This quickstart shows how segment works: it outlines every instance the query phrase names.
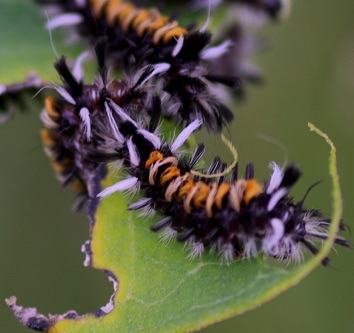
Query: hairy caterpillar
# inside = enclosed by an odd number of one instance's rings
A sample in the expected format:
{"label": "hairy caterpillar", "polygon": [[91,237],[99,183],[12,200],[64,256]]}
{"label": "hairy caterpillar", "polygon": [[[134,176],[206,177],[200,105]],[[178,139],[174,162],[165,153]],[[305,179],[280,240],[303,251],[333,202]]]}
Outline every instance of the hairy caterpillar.
{"label": "hairy caterpillar", "polygon": [[[139,129],[127,120],[118,127],[126,128],[130,126],[130,131],[126,135],[128,140],[123,150],[126,164],[130,165],[130,177],[121,181],[102,191],[99,196],[104,197],[116,191],[124,191],[139,187],[146,197],[128,206],[130,210],[145,209],[149,212],[154,209],[165,216],[150,229],[153,231],[162,231],[161,239],[170,240],[175,238],[188,244],[190,258],[198,256],[206,249],[217,250],[225,261],[230,261],[235,258],[254,257],[260,253],[280,259],[300,261],[303,255],[302,246],[315,255],[318,251],[312,241],[326,239],[330,221],[326,219],[316,210],[308,210],[303,207],[304,199],[298,202],[293,202],[288,193],[301,175],[299,169],[294,166],[288,166],[284,171],[274,163],[270,164],[273,171],[269,180],[263,185],[255,179],[252,163],[247,166],[245,178],[237,178],[237,167],[233,172],[230,182],[226,181],[224,176],[211,180],[202,176],[195,176],[192,172],[204,151],[204,145],[198,146],[191,158],[181,155],[177,150],[194,130],[202,124],[197,119],[183,130],[174,142],[157,144],[159,138],[155,136],[151,139],[139,134]],[[216,158],[206,174],[222,171],[226,167]],[[344,238],[336,237],[336,243],[345,246],[350,246]],[[323,264],[329,263],[327,258]]]}
{"label": "hairy caterpillar", "polygon": [[80,37],[89,41],[89,45],[95,45],[98,38],[106,37],[107,45],[107,61],[111,68],[121,68],[131,76],[145,66],[159,66],[161,72],[155,76],[148,89],[159,95],[165,116],[174,118],[186,125],[195,119],[199,117],[210,131],[219,130],[233,119],[233,115],[224,102],[226,92],[224,88],[228,87],[239,89],[241,80],[233,75],[218,74],[213,71],[212,61],[228,51],[230,41],[222,41],[218,46],[211,46],[211,34],[204,28],[197,30],[183,28],[176,22],[163,15],[156,9],[147,10],[139,8],[128,2],[108,0],[100,1],[50,1],[38,1],[47,5],[49,14],[56,15],[48,24],[48,28],[52,29],[60,27],[71,26]]}

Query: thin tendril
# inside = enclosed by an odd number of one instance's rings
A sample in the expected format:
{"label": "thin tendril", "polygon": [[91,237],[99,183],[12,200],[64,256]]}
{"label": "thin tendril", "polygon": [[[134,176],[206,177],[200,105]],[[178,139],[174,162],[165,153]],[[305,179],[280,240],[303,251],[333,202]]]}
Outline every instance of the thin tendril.
{"label": "thin tendril", "polygon": [[206,174],[195,170],[191,170],[191,173],[195,176],[197,176],[205,178],[216,178],[224,176],[231,172],[236,166],[238,161],[238,153],[236,149],[230,140],[229,140],[222,134],[221,133],[221,138],[224,144],[228,147],[234,158],[234,160],[230,166],[227,169],[220,173]]}

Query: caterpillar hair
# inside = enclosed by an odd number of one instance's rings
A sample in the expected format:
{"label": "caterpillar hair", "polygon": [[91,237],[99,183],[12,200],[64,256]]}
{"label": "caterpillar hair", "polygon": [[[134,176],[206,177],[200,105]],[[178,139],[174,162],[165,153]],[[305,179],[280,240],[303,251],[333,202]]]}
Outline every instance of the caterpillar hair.
{"label": "caterpillar hair", "polygon": [[[256,83],[263,83],[263,78],[262,71],[252,62],[250,60],[254,54],[258,54],[265,48],[266,42],[261,38],[256,38],[240,25],[234,24],[229,27],[224,29],[222,35],[232,42],[229,51],[218,58],[212,61],[212,65],[215,70],[222,75],[227,73],[233,75],[241,77],[245,81]],[[240,90],[237,95],[243,97],[245,92],[244,90]]]}
{"label": "caterpillar hair", "polygon": [[[173,142],[166,142],[153,133],[147,134],[132,121],[122,115],[116,126],[126,139],[122,148],[117,149],[120,157],[128,168],[129,176],[102,191],[98,196],[103,198],[117,191],[129,191],[140,188],[145,197],[130,205],[129,210],[145,209],[143,214],[150,215],[154,210],[163,215],[162,219],[150,228],[155,232],[160,231],[162,239],[168,241],[175,238],[187,244],[191,258],[201,255],[205,249],[219,252],[226,263],[236,258],[246,258],[255,257],[261,254],[283,260],[301,261],[303,254],[303,247],[315,255],[318,251],[314,242],[327,239],[327,232],[330,222],[317,210],[304,208],[304,199],[294,203],[288,193],[297,181],[301,174],[298,168],[292,165],[282,170],[276,163],[271,163],[272,175],[264,185],[255,179],[253,165],[249,164],[246,169],[245,178],[237,178],[237,167],[233,169],[230,181],[225,180],[224,171],[226,166],[216,157],[205,174],[222,173],[215,178],[203,177],[203,173],[193,172],[204,152],[204,146],[199,144],[190,158],[183,154],[178,150],[193,132],[203,123],[199,120],[195,120],[181,132]],[[337,236],[334,242],[343,246],[350,246],[344,238]],[[116,107],[112,102],[109,106],[113,111]],[[322,264],[327,265],[330,259],[326,258]]]}
{"label": "caterpillar hair", "polygon": [[95,45],[98,38],[105,37],[107,41],[107,61],[109,66],[113,68],[121,68],[131,76],[146,66],[150,66],[152,72],[156,74],[148,89],[159,95],[164,113],[167,117],[174,117],[185,126],[196,119],[201,119],[208,129],[214,131],[220,130],[223,126],[231,121],[233,117],[232,113],[225,104],[225,87],[229,87],[239,90],[241,80],[237,77],[214,73],[211,65],[212,60],[227,52],[230,45],[230,41],[224,41],[216,46],[211,46],[211,34],[204,29],[194,31],[181,27],[178,23],[163,15],[156,9],[145,9],[139,8],[128,2],[119,0],[59,1],[43,0],[39,3],[46,4],[49,12],[57,14],[49,23],[47,28],[52,29],[65,26],[71,26],[83,38],[89,41],[89,45]]}

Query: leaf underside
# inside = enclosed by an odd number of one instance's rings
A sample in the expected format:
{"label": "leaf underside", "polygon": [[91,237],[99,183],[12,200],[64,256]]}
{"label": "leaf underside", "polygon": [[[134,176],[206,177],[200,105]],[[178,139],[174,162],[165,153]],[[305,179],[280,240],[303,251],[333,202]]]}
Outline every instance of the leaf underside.
{"label": "leaf underside", "polygon": [[[333,185],[333,198],[334,206],[329,239],[324,244],[320,252],[305,263],[290,270],[269,266],[259,260],[236,261],[229,265],[223,264],[217,254],[205,254],[200,259],[188,260],[182,244],[175,242],[169,244],[160,242],[157,235],[148,229],[157,219],[146,219],[138,216],[138,213],[127,211],[127,205],[131,200],[117,193],[102,201],[96,215],[96,220],[91,234],[92,266],[98,269],[111,272],[118,278],[118,290],[114,298],[115,308],[108,314],[99,318],[89,315],[77,320],[67,319],[58,322],[48,331],[52,333],[70,332],[189,332],[249,310],[259,306],[297,283],[314,269],[327,255],[333,243],[341,217],[341,196],[336,167],[335,150],[332,146],[329,166]],[[50,47],[48,33],[42,29],[43,22],[36,8],[28,2],[18,1],[4,1],[0,6],[0,13],[5,19],[0,20],[0,31],[6,31],[6,40],[2,41],[7,47],[4,54],[0,80],[1,84],[23,79],[24,74],[31,68],[47,80],[53,79],[52,63],[55,58]],[[16,16],[19,22],[31,22],[18,29],[12,29],[11,18]],[[113,177],[106,179],[104,186],[108,186],[117,180]],[[32,41],[25,39],[28,34],[32,34]],[[18,43],[21,36],[24,43]],[[22,37],[25,28],[26,35]]]}

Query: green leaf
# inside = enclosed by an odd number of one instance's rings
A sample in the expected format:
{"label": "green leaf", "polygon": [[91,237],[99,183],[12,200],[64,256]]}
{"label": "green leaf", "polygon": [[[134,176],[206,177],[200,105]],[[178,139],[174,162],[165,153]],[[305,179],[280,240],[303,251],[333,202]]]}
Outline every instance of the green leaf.
{"label": "green leaf", "polygon": [[[96,332],[189,332],[255,308],[268,301],[299,282],[317,266],[328,254],[332,246],[342,216],[342,201],[336,165],[336,151],[332,142],[326,137],[325,138],[331,147],[329,166],[333,187],[333,208],[332,223],[329,233],[329,237],[318,254],[302,265],[290,270],[270,267],[257,260],[237,261],[229,265],[222,264],[217,255],[203,255],[201,259],[188,260],[181,244],[175,242],[168,244],[159,242],[157,235],[149,231],[150,221],[146,221],[135,213],[127,211],[127,199],[121,194],[115,194],[102,202],[98,210],[92,236],[93,266],[98,269],[110,271],[119,279],[118,291],[115,297],[115,308],[111,313],[99,319],[91,316],[78,320],[60,320],[49,332],[53,333]],[[313,126],[308,126],[318,134],[324,137],[325,135]],[[106,187],[115,181],[113,177],[105,181]]]}

